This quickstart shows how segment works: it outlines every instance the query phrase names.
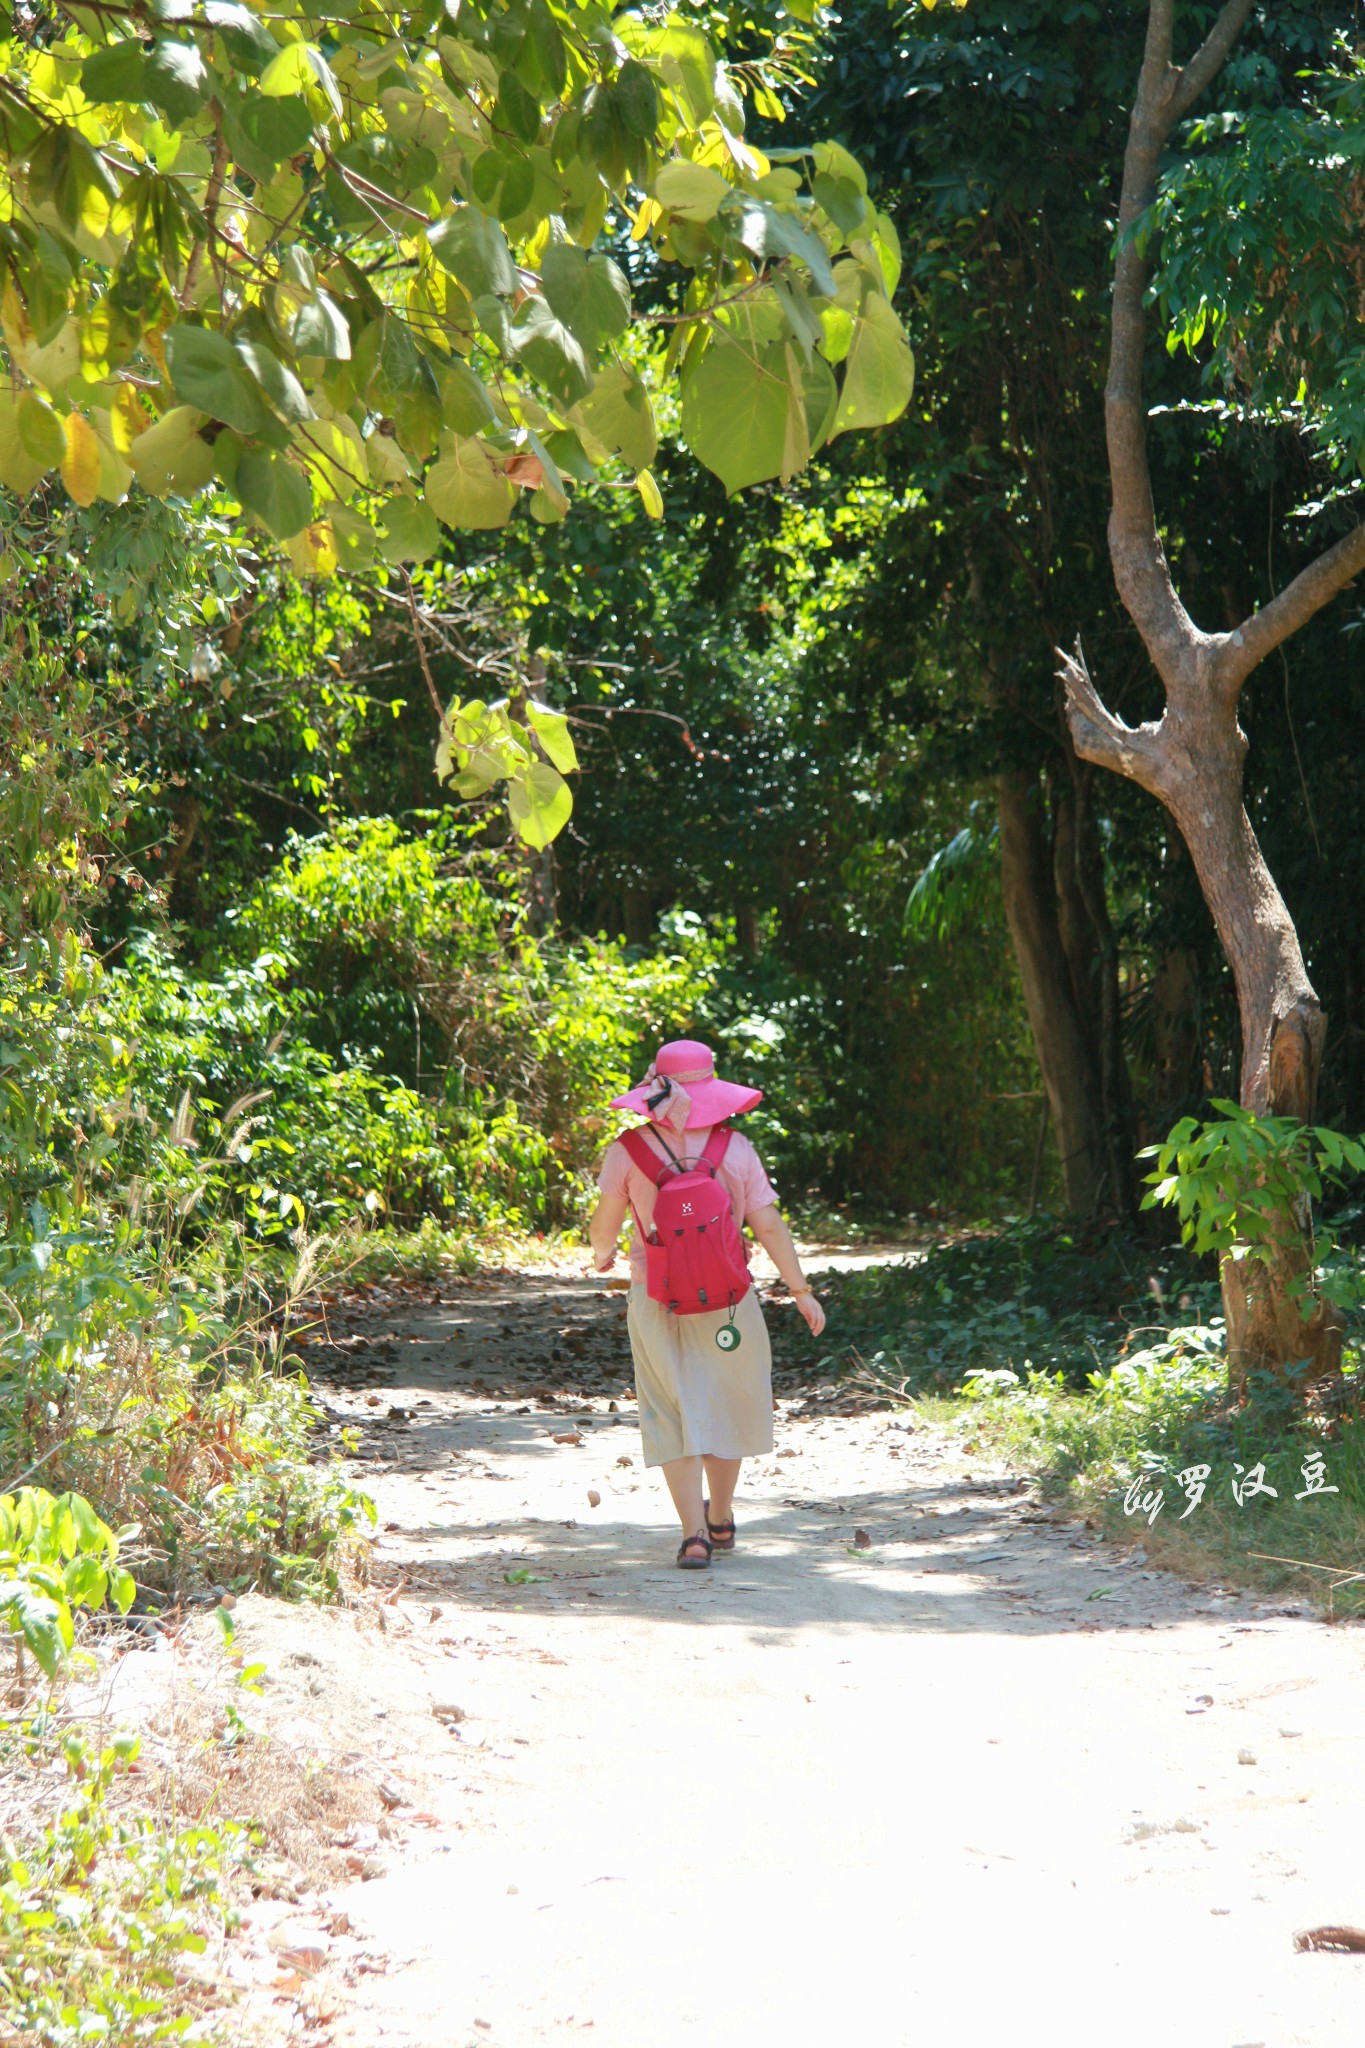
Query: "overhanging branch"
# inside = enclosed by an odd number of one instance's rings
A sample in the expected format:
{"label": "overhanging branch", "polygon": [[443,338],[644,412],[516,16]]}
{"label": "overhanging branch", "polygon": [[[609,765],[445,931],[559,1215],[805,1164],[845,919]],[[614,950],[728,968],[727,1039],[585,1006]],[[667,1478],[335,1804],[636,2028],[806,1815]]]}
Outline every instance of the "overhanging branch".
{"label": "overhanging branch", "polygon": [[1301,571],[1271,602],[1248,618],[1236,631],[1224,637],[1218,660],[1219,680],[1234,696],[1257,664],[1301,627],[1365,569],[1365,523],[1361,524]]}
{"label": "overhanging branch", "polygon": [[1211,82],[1225,62],[1251,11],[1253,0],[1228,0],[1196,55],[1181,68],[1171,104],[1171,122],[1178,121]]}

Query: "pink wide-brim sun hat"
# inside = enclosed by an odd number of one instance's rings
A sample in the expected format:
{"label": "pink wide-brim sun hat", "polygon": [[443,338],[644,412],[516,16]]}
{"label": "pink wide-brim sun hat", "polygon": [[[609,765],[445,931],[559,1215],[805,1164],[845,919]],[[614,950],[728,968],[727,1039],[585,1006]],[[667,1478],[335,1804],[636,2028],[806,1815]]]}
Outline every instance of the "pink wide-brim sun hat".
{"label": "pink wide-brim sun hat", "polygon": [[660,1046],[649,1076],[635,1088],[612,1100],[611,1106],[650,1118],[649,1098],[657,1093],[657,1083],[667,1077],[686,1090],[691,1100],[684,1128],[701,1128],[750,1111],[762,1100],[762,1091],[717,1079],[712,1049],[697,1041],[679,1040]]}

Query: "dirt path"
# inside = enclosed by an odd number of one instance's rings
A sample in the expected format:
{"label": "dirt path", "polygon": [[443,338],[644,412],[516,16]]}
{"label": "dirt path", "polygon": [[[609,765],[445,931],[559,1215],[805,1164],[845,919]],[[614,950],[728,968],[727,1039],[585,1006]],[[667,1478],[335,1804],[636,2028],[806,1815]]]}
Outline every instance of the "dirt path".
{"label": "dirt path", "polygon": [[331,1899],[353,1931],[330,1949],[337,2043],[512,2048],[589,2039],[602,2048],[1028,2043],[1115,2048],[1159,2038],[1185,2048],[1358,2044],[1365,2030],[1365,1956],[1296,1954],[1293,1931],[1322,1922],[1365,1923],[1362,1635],[1239,1598],[1195,1593],[1044,1514],[1015,1480],[884,1414],[831,1412],[779,1372],[778,1454],[746,1467],[738,1552],[699,1574],[677,1572],[660,1481],[641,1469],[621,1300],[584,1281],[510,1274],[420,1295],[375,1293],[333,1310],[309,1357],[336,1421],[364,1429],[362,1468],[382,1514],[374,1583],[388,1598],[382,1635],[343,1616],[312,1616],[303,1637],[270,1602],[243,1602],[238,1642],[271,1663],[272,1712],[391,1776],[392,1823],[357,1880]]}

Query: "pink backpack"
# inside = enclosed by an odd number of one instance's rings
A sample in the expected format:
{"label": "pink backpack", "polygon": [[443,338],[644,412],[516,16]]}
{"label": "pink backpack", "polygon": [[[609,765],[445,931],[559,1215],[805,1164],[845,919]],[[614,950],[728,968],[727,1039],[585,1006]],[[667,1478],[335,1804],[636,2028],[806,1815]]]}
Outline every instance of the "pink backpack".
{"label": "pink backpack", "polygon": [[681,1316],[733,1308],[747,1293],[751,1284],[742,1236],[734,1219],[731,1197],[717,1176],[732,1134],[726,1126],[715,1127],[696,1166],[685,1168],[674,1159],[660,1159],[644,1138],[645,1125],[624,1133],[621,1140],[634,1164],[656,1183],[653,1232],[646,1233],[637,1213],[636,1224],[646,1251],[648,1296]]}

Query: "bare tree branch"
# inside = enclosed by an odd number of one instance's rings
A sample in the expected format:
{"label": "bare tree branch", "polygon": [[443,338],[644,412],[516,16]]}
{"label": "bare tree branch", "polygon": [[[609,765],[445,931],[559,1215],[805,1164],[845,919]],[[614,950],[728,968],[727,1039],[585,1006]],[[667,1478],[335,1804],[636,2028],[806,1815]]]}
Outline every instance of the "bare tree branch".
{"label": "bare tree branch", "polygon": [[1228,0],[1198,52],[1180,71],[1171,106],[1171,121],[1179,120],[1212,81],[1225,62],[1251,11],[1253,0]]}
{"label": "bare tree branch", "polygon": [[1233,633],[1223,636],[1218,665],[1220,683],[1234,696],[1255,666],[1365,570],[1365,522],[1309,564],[1270,603],[1244,621]]}
{"label": "bare tree branch", "polygon": [[1165,777],[1160,724],[1146,723],[1134,729],[1107,710],[1094,687],[1079,637],[1072,655],[1056,649],[1065,696],[1067,717],[1075,750],[1080,757],[1137,782],[1159,797],[1163,796]]}

